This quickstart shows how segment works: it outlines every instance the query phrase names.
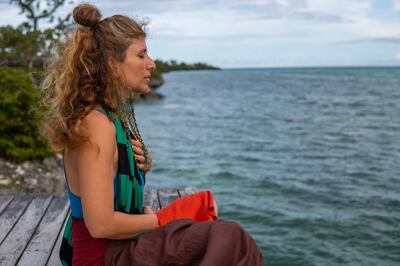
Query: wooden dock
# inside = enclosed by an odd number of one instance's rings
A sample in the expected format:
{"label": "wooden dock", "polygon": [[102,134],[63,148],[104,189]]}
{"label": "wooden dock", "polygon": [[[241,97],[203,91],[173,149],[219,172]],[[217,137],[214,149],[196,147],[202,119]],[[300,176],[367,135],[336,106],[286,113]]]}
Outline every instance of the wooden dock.
{"label": "wooden dock", "polygon": [[[36,266],[45,265],[61,265],[58,255],[64,227],[70,210],[68,196],[49,195],[45,196],[28,196],[0,196],[0,266],[17,265],[32,265]],[[144,205],[150,205],[154,211],[164,207],[179,197],[197,192],[198,190],[193,187],[188,187],[177,189],[145,190],[144,199]]]}

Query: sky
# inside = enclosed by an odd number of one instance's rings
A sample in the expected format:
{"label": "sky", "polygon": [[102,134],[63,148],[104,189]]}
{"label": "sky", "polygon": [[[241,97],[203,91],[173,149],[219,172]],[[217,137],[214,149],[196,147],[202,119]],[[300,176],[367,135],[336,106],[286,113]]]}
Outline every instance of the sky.
{"label": "sky", "polygon": [[[88,2],[96,5],[105,17],[115,14],[126,14],[138,20],[149,20],[147,42],[150,57],[166,60],[173,59],[189,63],[204,62],[224,68],[263,67],[340,66],[400,66],[400,0],[144,0],[140,1],[130,0],[100,0]],[[10,24],[15,26],[26,19],[20,14],[17,6],[10,5],[8,0],[0,0],[0,25]],[[78,1],[65,5],[57,14],[61,16],[71,11]],[[42,23],[40,27],[46,27],[47,23]]]}

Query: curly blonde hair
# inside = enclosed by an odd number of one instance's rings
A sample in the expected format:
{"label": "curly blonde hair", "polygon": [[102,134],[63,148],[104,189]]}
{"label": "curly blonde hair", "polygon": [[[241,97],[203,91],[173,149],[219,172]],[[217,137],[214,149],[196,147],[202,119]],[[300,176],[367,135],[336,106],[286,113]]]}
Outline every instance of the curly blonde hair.
{"label": "curly blonde hair", "polygon": [[41,126],[41,134],[48,139],[54,151],[63,153],[67,148],[74,148],[88,138],[82,123],[83,119],[95,106],[99,106],[106,110],[116,112],[120,104],[125,102],[131,93],[123,81],[116,77],[107,62],[109,56],[120,62],[125,59],[127,49],[135,39],[146,38],[145,23],[140,24],[131,18],[123,15],[114,15],[101,20],[101,13],[95,6],[87,4],[80,4],[73,9],[73,17],[77,28],[66,33],[63,40],[58,45],[57,50],[48,67],[43,85],[43,96],[41,104],[46,113]]}

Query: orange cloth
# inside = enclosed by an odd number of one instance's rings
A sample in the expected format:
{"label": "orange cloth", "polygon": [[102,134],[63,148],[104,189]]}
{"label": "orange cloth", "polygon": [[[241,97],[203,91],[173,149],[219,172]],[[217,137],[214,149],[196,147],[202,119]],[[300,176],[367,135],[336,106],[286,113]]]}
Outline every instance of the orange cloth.
{"label": "orange cloth", "polygon": [[202,191],[179,198],[174,201],[165,207],[159,210],[155,213],[158,219],[159,226],[162,226],[168,223],[177,219],[186,218],[192,219],[197,222],[210,221],[216,220],[217,218],[214,202],[214,198],[212,193],[207,190],[206,191]]}

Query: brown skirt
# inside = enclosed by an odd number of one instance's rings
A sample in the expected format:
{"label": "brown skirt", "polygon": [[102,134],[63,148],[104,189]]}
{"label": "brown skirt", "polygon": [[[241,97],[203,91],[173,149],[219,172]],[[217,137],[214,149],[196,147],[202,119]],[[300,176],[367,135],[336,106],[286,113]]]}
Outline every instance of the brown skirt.
{"label": "brown skirt", "polygon": [[134,265],[144,265],[148,266],[165,265],[177,265],[230,266],[235,265],[250,266],[260,266],[264,265],[262,255],[253,238],[236,222],[224,221],[220,219],[214,221],[196,222],[190,219],[178,219],[164,225],[156,229],[145,232],[138,240],[112,240],[105,254],[105,265],[115,265],[119,266]]}

